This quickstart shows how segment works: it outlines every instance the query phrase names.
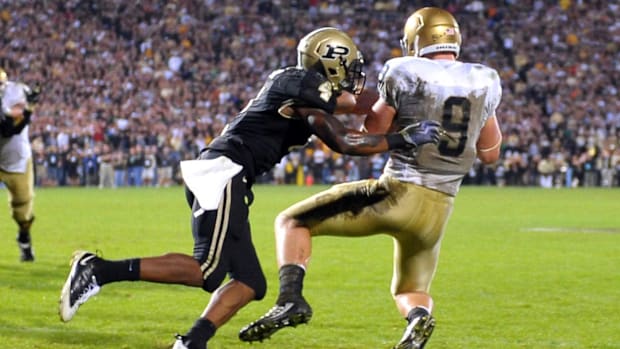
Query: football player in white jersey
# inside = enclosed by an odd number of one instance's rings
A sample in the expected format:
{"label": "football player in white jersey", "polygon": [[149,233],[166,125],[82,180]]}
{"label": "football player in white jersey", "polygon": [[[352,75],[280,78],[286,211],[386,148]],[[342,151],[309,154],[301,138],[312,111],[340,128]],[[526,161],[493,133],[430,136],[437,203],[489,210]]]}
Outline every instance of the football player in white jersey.
{"label": "football player in white jersey", "polygon": [[432,315],[433,303],[429,290],[437,266],[441,241],[461,182],[472,166],[477,156],[483,163],[494,163],[499,157],[502,137],[495,113],[501,98],[500,78],[495,70],[481,64],[465,63],[457,60],[461,45],[461,35],[458,23],[449,12],[438,8],[422,8],[411,15],[405,24],[402,46],[404,56],[387,61],[379,77],[379,98],[368,113],[364,126],[368,132],[381,133],[425,120],[434,120],[441,123],[445,132],[438,144],[426,144],[411,150],[393,150],[381,178],[337,185],[291,206],[280,214],[276,221],[277,262],[280,268],[280,289],[276,305],[262,317],[240,330],[240,339],[246,341],[263,340],[281,328],[309,321],[313,311],[302,295],[302,284],[311,252],[311,237],[321,235],[356,237],[388,233],[394,240],[393,274],[391,290],[396,306],[407,322],[403,336],[393,348],[398,349],[423,348],[431,335],[435,322]]}
{"label": "football player in white jersey", "polygon": [[8,189],[9,202],[13,220],[18,224],[18,231],[16,240],[21,254],[20,258],[21,262],[34,262],[31,235],[31,229],[34,219],[34,176],[31,146],[29,138],[29,126],[34,107],[39,98],[40,88],[37,84],[33,89],[22,83],[9,80],[5,71],[0,68],[0,102],[1,106],[0,119],[0,180]]}

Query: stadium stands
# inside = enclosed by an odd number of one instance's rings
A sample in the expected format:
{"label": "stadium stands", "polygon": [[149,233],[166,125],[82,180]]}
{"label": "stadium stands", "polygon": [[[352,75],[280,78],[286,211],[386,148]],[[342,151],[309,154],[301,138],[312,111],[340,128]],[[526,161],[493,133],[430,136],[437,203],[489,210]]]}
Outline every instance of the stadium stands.
{"label": "stadium stands", "polygon": [[[12,79],[41,84],[44,91],[30,130],[35,157],[37,185],[139,186],[150,165],[168,169],[147,182],[149,186],[179,183],[178,160],[193,158],[251,98],[271,69],[295,63],[296,40],[316,27],[328,25],[344,28],[356,41],[366,55],[368,76],[367,88],[374,88],[383,61],[401,53],[398,44],[404,19],[416,8],[425,5],[443,6],[454,13],[462,25],[464,41],[462,60],[482,62],[499,70],[503,81],[503,98],[498,114],[504,134],[502,160],[494,167],[477,166],[465,180],[466,184],[545,186],[620,186],[620,7],[617,2],[597,1],[406,1],[328,1],[204,0],[82,1],[50,0],[46,1],[0,0],[0,29],[3,34],[0,49],[0,64]],[[342,157],[316,142],[305,151],[284,160],[276,179],[269,175],[261,180],[294,183],[322,183],[376,176],[383,157],[366,158]],[[113,178],[99,174],[103,164],[113,165]],[[347,116],[348,123],[359,126],[359,117]],[[145,152],[150,160],[145,168]]]}

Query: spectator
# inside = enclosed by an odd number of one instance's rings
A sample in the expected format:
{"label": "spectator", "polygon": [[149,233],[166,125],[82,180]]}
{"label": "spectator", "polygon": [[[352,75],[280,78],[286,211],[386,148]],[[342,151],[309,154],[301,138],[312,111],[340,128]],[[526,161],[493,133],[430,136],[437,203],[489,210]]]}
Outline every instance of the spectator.
{"label": "spectator", "polygon": [[[273,6],[265,12],[266,1],[248,0],[241,6],[227,2],[211,2],[208,7],[199,1],[186,1],[172,7],[160,1],[149,5],[113,0],[103,2],[95,9],[78,2],[54,0],[43,2],[5,1],[6,14],[0,24],[5,46],[13,50],[0,50],[0,64],[29,80],[46,81],[45,94],[31,124],[32,139],[41,142],[46,156],[53,154],[52,146],[66,151],[69,142],[77,143],[81,155],[98,142],[127,153],[132,146],[156,143],[159,152],[169,145],[180,159],[195,156],[195,148],[218,135],[224,124],[244,106],[271,69],[295,60],[289,53],[295,37],[312,27],[335,23],[360,39],[366,62],[369,88],[373,87],[382,63],[391,56],[400,33],[398,16],[416,9],[412,2],[384,1],[357,2],[351,10],[342,2],[311,1],[306,4]],[[606,139],[611,139],[619,147],[620,132],[619,71],[616,62],[620,62],[620,8],[616,2],[489,2],[454,0],[447,7],[463,24],[463,33],[470,45],[462,57],[464,61],[479,61],[498,70],[502,78],[504,97],[498,113],[505,134],[513,134],[519,142],[503,145],[502,162],[516,160],[516,151],[522,157],[513,169],[506,168],[506,185],[537,185],[537,158],[528,151],[559,140],[561,150],[571,157],[581,155],[580,148],[589,140],[602,150]],[[48,175],[61,185],[67,184],[58,163],[47,163]],[[576,171],[577,184],[584,185],[585,172]],[[367,172],[365,159],[355,159],[362,173]],[[600,175],[600,168],[587,175],[590,180]],[[447,2],[427,1],[428,5],[442,5]],[[342,16],[346,11],[354,11],[354,15]],[[597,185],[601,180],[587,182]]]}
{"label": "spectator", "polygon": [[99,164],[99,188],[111,188],[115,187],[113,157],[113,153],[109,144],[104,144],[101,153],[98,158]]}
{"label": "spectator", "polygon": [[144,157],[144,163],[142,175],[142,181],[145,186],[153,186],[156,182],[156,172],[157,168],[156,163],[157,162],[156,155],[156,146],[151,145],[145,148]]}
{"label": "spectator", "polygon": [[142,146],[137,144],[130,147],[127,163],[128,185],[138,187],[142,186],[142,178],[144,169],[145,161],[143,150]]}
{"label": "spectator", "polygon": [[118,150],[112,154],[112,162],[114,170],[114,187],[122,187],[127,185],[127,156],[122,150]]}
{"label": "spectator", "polygon": [[172,156],[169,146],[164,146],[161,152],[157,153],[156,159],[157,175],[157,187],[169,187],[173,182],[173,163],[175,160]]}
{"label": "spectator", "polygon": [[85,155],[82,157],[81,162],[82,166],[81,170],[82,176],[80,184],[84,186],[95,186],[99,184],[99,171],[100,173],[99,165],[99,154],[96,153],[99,151],[96,146],[95,149],[89,148],[85,150]]}
{"label": "spectator", "polygon": [[551,159],[546,155],[542,160],[538,161],[537,170],[540,175],[539,180],[539,185],[544,188],[552,188],[554,182],[553,177],[556,169],[554,164]]}

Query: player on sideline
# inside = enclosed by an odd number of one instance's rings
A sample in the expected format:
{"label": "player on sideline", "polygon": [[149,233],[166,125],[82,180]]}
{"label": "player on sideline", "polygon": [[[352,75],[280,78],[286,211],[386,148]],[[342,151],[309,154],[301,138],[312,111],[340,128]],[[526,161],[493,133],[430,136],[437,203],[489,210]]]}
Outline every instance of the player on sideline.
{"label": "player on sideline", "polygon": [[[356,155],[365,155],[399,148],[410,149],[429,143],[438,143],[440,128],[438,122],[430,121],[407,127],[399,132],[387,134],[368,134],[348,129],[331,114],[335,112],[355,111],[355,95],[362,91],[365,80],[362,55],[349,36],[334,28],[321,28],[306,35],[298,45],[298,64],[272,73],[256,96],[227,126],[224,132],[210,143],[200,154],[197,160],[181,162],[188,203],[192,210],[193,256],[173,252],[162,256],[109,261],[89,252],[77,252],[73,258],[69,275],[61,293],[59,311],[62,321],[71,320],[81,304],[100,291],[101,287],[111,282],[137,280],[200,287],[213,294],[207,307],[191,328],[183,335],[177,335],[173,349],[205,349],[208,341],[236,312],[252,300],[262,300],[266,291],[266,281],[252,242],[248,216],[253,197],[251,189],[256,177],[268,171],[293,148],[305,145],[311,135],[316,135],[335,151]],[[231,279],[222,285],[227,274]]]}
{"label": "player on sideline", "polygon": [[461,45],[461,36],[458,24],[450,12],[437,8],[422,8],[411,15],[406,23],[402,40],[403,57],[387,60],[379,79],[379,100],[375,103],[364,124],[368,132],[384,132],[428,120],[440,122],[448,134],[437,145],[429,144],[410,150],[392,150],[381,178],[337,185],[293,205],[281,213],[276,220],[276,243],[280,282],[279,294],[275,305],[263,316],[240,331],[239,336],[242,341],[261,341],[280,329],[309,321],[313,311],[302,294],[303,282],[311,252],[311,237],[322,235],[358,237],[384,233],[392,236],[394,244],[391,292],[397,308],[408,323],[395,349],[420,349],[424,347],[434,329],[433,302],[429,290],[437,265],[442,237],[453,208],[453,203],[463,178],[473,165],[476,156],[485,164],[498,160],[502,136],[494,113],[502,97],[498,72],[483,65],[457,61]]}
{"label": "player on sideline", "polygon": [[2,111],[0,115],[0,181],[4,183],[8,190],[9,202],[13,220],[17,223],[18,231],[16,240],[20,251],[20,261],[25,262],[33,262],[35,258],[32,246],[31,229],[34,219],[34,176],[31,146],[29,138],[29,126],[34,107],[39,97],[40,88],[36,85],[33,89],[24,84],[8,80],[6,72],[0,68],[0,95]]}

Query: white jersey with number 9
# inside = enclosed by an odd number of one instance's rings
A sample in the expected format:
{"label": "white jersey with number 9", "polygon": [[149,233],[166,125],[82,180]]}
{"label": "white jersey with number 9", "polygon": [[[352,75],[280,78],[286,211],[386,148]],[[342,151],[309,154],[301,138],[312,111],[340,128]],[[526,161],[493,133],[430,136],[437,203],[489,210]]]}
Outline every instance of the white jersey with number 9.
{"label": "white jersey with number 9", "polygon": [[443,137],[438,144],[423,145],[415,151],[392,151],[384,172],[396,179],[417,184],[455,196],[458,191],[463,177],[471,169],[476,157],[476,144],[481,130],[489,117],[495,117],[495,111],[501,99],[501,86],[497,71],[484,65],[447,60],[433,60],[415,57],[401,57],[387,61],[379,78],[379,95],[397,111],[393,123],[393,129],[400,129],[410,124],[427,119],[439,121],[450,137]]}

